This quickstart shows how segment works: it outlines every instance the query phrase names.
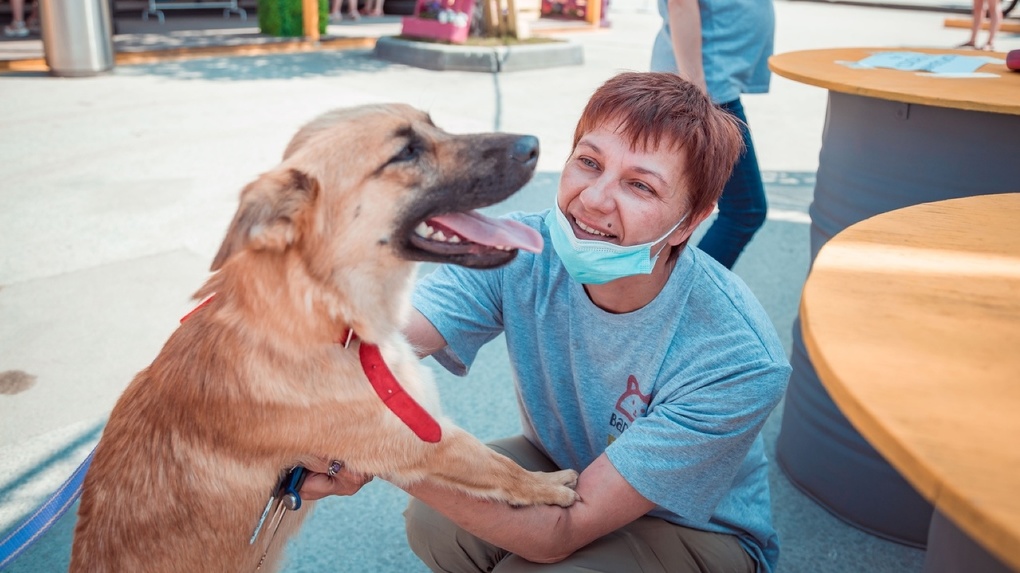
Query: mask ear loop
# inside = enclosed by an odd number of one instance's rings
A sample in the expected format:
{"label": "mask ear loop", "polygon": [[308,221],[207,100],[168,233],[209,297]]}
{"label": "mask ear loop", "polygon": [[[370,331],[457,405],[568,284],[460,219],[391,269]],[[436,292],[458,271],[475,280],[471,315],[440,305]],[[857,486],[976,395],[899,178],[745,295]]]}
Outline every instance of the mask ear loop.
{"label": "mask ear loop", "polygon": [[[666,231],[666,235],[661,236],[657,242],[651,243],[654,245],[660,241],[665,241],[675,230],[679,228],[683,221],[687,220],[687,216],[683,215],[673,226],[674,227]],[[656,253],[653,259],[658,259],[662,252],[666,250],[668,243],[662,246],[658,253]]]}
{"label": "mask ear loop", "polygon": [[[677,224],[655,242],[663,241],[667,238],[674,232],[687,220],[688,216],[686,213],[678,222]],[[658,258],[668,245],[668,243],[662,246],[659,250],[652,258],[653,264]],[[686,244],[687,240],[683,243]]]}

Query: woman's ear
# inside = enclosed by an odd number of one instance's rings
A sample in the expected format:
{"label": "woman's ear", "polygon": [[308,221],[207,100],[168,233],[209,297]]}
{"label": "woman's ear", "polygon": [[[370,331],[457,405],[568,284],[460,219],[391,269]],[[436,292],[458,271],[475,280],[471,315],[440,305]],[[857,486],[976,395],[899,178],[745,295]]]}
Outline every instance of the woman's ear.
{"label": "woman's ear", "polygon": [[668,245],[675,246],[685,244],[693,233],[702,222],[712,215],[716,207],[716,202],[712,204],[700,212],[690,214],[684,221],[671,235],[668,240]]}

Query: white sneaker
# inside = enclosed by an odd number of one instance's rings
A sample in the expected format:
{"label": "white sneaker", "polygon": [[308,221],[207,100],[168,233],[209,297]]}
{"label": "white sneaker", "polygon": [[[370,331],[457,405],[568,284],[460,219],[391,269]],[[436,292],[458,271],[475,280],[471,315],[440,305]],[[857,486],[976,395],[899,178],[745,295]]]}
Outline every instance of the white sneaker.
{"label": "white sneaker", "polygon": [[4,35],[7,37],[25,37],[29,35],[29,31],[22,20],[17,22],[13,22],[4,28]]}

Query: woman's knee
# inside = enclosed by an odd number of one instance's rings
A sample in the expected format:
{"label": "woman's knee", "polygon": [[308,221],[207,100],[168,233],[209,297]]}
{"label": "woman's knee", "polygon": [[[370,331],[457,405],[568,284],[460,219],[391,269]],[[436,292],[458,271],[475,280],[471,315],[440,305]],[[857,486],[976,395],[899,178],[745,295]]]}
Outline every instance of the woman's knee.
{"label": "woman's knee", "polygon": [[408,543],[414,553],[421,556],[421,551],[430,546],[430,538],[434,535],[436,530],[431,525],[435,512],[424,504],[412,498],[403,514],[405,521],[405,531]]}
{"label": "woman's knee", "polygon": [[409,547],[420,559],[434,571],[446,571],[444,560],[441,556],[443,552],[437,551],[437,548],[450,544],[451,530],[455,526],[440,514],[422,502],[412,498],[404,512],[406,537]]}

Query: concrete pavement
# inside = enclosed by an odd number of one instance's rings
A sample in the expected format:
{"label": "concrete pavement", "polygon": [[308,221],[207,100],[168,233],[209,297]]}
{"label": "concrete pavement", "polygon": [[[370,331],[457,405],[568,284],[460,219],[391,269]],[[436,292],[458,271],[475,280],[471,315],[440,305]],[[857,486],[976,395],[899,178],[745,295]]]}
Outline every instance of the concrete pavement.
{"label": "concrete pavement", "polygon": [[[438,125],[459,132],[495,130],[536,134],[543,143],[538,175],[526,190],[496,211],[540,209],[550,205],[579,111],[594,87],[620,70],[647,70],[652,39],[660,23],[651,0],[612,0],[611,29],[559,34],[584,46],[585,65],[497,74],[428,71],[376,60],[367,49],[172,60],[117,67],[111,75],[63,80],[34,71],[0,76],[0,314],[0,372],[21,371],[35,378],[33,385],[15,394],[0,394],[0,531],[6,531],[60,484],[92,447],[108,411],[133,374],[148,364],[191,303],[189,296],[201,283],[245,184],[277,162],[289,137],[304,122],[332,107],[382,101],[401,101],[429,110]],[[825,90],[774,77],[771,94],[744,97],[772,205],[771,218],[735,268],[762,300],[787,344],[808,261],[807,215],[825,111]],[[355,497],[324,500],[291,545],[286,571],[424,571],[404,542],[401,515],[407,497],[394,487],[376,481]],[[883,541],[846,526],[800,494],[773,468],[774,513],[783,541],[782,572],[919,572],[924,553]],[[954,46],[966,39],[966,31],[944,28],[941,13],[777,0],[777,52],[836,46]],[[503,349],[489,344],[468,379],[456,379],[435,367],[447,412],[483,440],[516,433],[519,427]],[[70,514],[8,570],[39,572],[66,569],[73,518]],[[997,42],[1001,50],[1020,48],[1018,36],[1006,34]],[[770,449],[778,429],[778,411],[765,429]],[[383,22],[378,35],[396,33]]]}

